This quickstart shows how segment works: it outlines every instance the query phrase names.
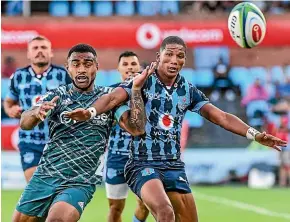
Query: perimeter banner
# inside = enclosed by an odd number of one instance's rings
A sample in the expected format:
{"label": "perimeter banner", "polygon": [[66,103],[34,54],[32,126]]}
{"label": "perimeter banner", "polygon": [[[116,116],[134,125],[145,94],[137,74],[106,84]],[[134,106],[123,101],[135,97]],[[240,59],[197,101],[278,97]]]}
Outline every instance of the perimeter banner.
{"label": "perimeter banner", "polygon": [[[92,45],[96,48],[134,48],[153,49],[158,47],[163,39],[170,35],[177,35],[183,38],[189,47],[202,46],[223,46],[238,47],[231,38],[227,26],[227,20],[220,20],[216,21],[152,21],[148,22],[134,21],[129,23],[108,21],[94,22],[90,21],[86,22],[73,23],[65,22],[49,22],[40,24],[36,23],[26,24],[9,23],[7,22],[2,24],[2,39],[1,43],[3,49],[15,49],[26,48],[27,41],[37,35],[43,35],[50,39],[55,49],[65,48],[69,48],[77,43],[84,42]],[[290,44],[290,23],[288,20],[274,19],[274,18],[267,22],[267,33],[261,47],[285,46]]]}

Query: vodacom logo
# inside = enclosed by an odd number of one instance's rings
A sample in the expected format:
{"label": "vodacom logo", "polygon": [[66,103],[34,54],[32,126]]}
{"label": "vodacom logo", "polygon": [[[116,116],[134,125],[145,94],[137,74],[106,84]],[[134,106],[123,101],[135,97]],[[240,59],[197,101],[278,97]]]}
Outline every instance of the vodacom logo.
{"label": "vodacom logo", "polygon": [[223,40],[223,30],[215,28],[203,29],[199,29],[192,27],[187,27],[175,25],[177,26],[173,28],[162,29],[155,24],[149,23],[145,23],[139,27],[136,33],[136,39],[138,44],[142,47],[146,49],[151,49],[155,48],[160,44],[161,40],[169,36],[178,36],[182,38],[186,43],[221,43]]}
{"label": "vodacom logo", "polygon": [[145,24],[141,25],[137,31],[136,37],[139,45],[146,49],[152,49],[156,47],[157,47],[161,40],[161,31],[158,26],[155,25],[150,23]]}

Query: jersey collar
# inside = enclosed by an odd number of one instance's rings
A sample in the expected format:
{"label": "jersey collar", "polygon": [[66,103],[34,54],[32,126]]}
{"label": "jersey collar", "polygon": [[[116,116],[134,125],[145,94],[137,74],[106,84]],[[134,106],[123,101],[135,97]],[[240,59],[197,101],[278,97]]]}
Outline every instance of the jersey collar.
{"label": "jersey collar", "polygon": [[35,74],[35,73],[32,67],[30,66],[28,70],[29,70],[29,72],[32,76],[37,78],[40,79],[43,77],[46,77],[49,72],[50,72],[52,68],[51,64],[46,71],[45,71],[41,74]]}
{"label": "jersey collar", "polygon": [[166,88],[168,87],[158,78],[157,72],[157,69],[156,69],[153,75],[154,75],[157,80],[158,83],[162,85],[165,90],[169,91],[176,90],[174,89],[178,88],[181,78],[181,75],[178,73],[176,78],[174,82],[170,88]]}

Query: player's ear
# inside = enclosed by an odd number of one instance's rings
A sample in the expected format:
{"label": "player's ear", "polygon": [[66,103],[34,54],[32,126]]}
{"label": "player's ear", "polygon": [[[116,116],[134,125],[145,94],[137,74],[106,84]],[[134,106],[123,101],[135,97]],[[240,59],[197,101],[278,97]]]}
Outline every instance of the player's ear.
{"label": "player's ear", "polygon": [[69,66],[68,68],[68,63],[67,61],[64,65],[65,68],[68,72]]}
{"label": "player's ear", "polygon": [[159,63],[160,61],[160,52],[156,52],[156,62]]}

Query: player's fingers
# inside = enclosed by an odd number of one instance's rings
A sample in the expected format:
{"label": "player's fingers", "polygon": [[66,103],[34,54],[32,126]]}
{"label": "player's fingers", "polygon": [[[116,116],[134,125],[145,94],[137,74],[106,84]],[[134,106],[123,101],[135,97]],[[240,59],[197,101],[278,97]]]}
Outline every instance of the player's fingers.
{"label": "player's fingers", "polygon": [[277,142],[276,140],[276,145],[280,146],[285,147],[287,146],[287,142],[282,140],[278,140]]}
{"label": "player's fingers", "polygon": [[281,151],[283,150],[279,147],[274,145],[275,146],[271,147],[280,152]]}
{"label": "player's fingers", "polygon": [[59,96],[56,96],[49,102],[54,103],[59,99]]}
{"label": "player's fingers", "polygon": [[48,111],[55,108],[55,106],[50,104],[43,104],[43,106],[41,106],[41,110]]}

